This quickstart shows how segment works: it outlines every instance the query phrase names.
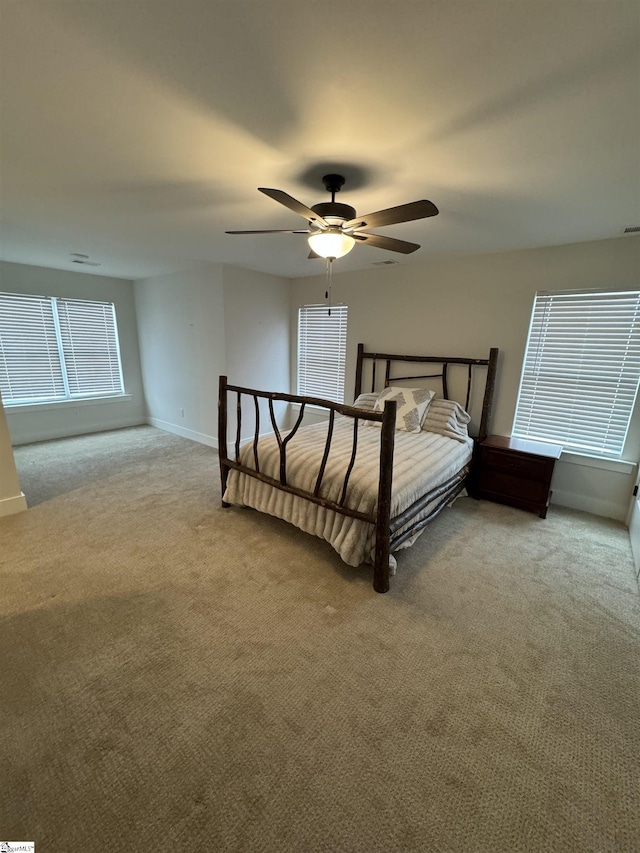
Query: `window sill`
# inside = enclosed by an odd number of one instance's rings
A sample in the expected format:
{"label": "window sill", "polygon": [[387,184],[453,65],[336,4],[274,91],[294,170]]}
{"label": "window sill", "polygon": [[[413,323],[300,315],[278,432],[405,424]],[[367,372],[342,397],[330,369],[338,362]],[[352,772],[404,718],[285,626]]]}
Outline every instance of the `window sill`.
{"label": "window sill", "polygon": [[62,409],[70,407],[82,407],[117,402],[131,401],[133,395],[129,394],[119,394],[104,397],[84,398],[73,400],[58,401],[19,405],[13,406],[5,404],[5,412],[9,414],[13,412],[23,413],[37,411],[46,411],[54,409]]}
{"label": "window sill", "polygon": [[627,474],[631,474],[637,467],[636,463],[624,460],[617,460],[594,457],[579,454],[572,452],[567,452],[563,451],[559,461],[582,466],[621,473]]}

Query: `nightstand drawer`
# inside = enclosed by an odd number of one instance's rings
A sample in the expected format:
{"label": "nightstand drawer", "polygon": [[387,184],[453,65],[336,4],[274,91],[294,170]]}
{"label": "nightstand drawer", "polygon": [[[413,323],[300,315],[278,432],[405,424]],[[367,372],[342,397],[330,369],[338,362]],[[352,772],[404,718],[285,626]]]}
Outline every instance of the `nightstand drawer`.
{"label": "nightstand drawer", "polygon": [[495,469],[483,469],[480,475],[478,483],[480,490],[502,495],[506,497],[512,497],[536,503],[547,502],[548,484],[543,480],[533,480],[525,478],[520,473],[510,473]]}
{"label": "nightstand drawer", "polygon": [[482,455],[483,468],[496,469],[516,474],[520,477],[536,480],[545,480],[547,476],[548,465],[546,460],[503,452],[490,448],[482,448]]}

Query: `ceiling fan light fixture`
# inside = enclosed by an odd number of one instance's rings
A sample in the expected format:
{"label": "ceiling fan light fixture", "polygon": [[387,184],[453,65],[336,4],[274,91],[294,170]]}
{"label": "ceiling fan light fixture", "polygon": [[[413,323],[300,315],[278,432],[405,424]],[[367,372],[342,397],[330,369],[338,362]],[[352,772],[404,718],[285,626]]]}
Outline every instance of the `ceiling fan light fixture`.
{"label": "ceiling fan light fixture", "polygon": [[339,228],[331,227],[322,231],[311,234],[308,238],[309,245],[313,252],[322,257],[328,259],[336,259],[344,256],[350,252],[356,242],[354,237],[344,232]]}

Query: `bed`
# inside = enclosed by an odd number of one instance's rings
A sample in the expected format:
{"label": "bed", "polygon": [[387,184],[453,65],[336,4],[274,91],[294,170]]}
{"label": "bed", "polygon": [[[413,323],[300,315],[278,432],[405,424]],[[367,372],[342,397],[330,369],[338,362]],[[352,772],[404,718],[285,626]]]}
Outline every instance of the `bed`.
{"label": "bed", "polygon": [[[488,435],[498,354],[493,347],[487,359],[406,355],[369,352],[358,344],[354,405],[344,405],[317,398],[257,390],[229,384],[225,375],[219,379],[219,451],[223,506],[248,506],[290,522],[302,530],[328,541],[347,565],[373,564],[373,589],[386,593],[396,562],[393,553],[412,544],[426,526],[466,487],[475,443]],[[279,430],[274,405],[289,404],[298,414],[290,431]],[[230,394],[235,395],[235,444],[229,449]],[[302,427],[307,410],[323,411],[327,420]],[[242,422],[251,416],[254,438],[241,441]],[[271,432],[263,435],[265,420]]]}

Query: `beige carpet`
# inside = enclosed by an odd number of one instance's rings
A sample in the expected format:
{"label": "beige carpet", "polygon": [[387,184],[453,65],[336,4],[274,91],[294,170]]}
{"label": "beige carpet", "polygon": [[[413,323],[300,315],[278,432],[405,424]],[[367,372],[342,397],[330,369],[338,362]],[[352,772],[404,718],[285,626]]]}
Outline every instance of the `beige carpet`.
{"label": "beige carpet", "polygon": [[216,454],[211,449],[147,427],[18,448],[20,480],[33,509],[0,521],[0,630],[1,708],[0,838],[35,840],[37,853],[149,853],[157,851],[364,851],[472,851],[476,853],[640,850],[640,602],[625,528],[617,523],[553,506],[546,520],[492,503],[459,499],[399,561],[399,571],[387,596],[372,592],[369,568],[351,569],[324,543],[250,510],[220,508]]}

